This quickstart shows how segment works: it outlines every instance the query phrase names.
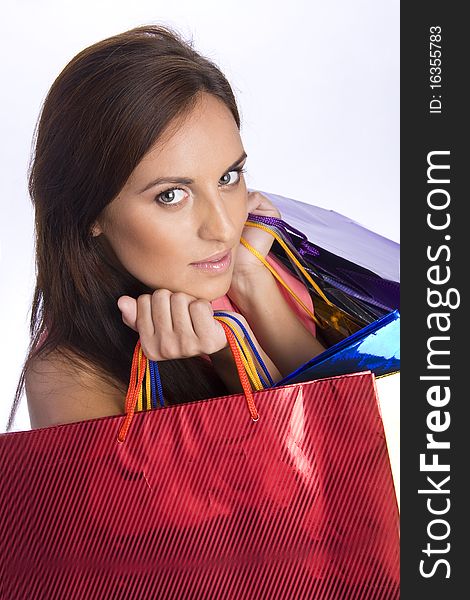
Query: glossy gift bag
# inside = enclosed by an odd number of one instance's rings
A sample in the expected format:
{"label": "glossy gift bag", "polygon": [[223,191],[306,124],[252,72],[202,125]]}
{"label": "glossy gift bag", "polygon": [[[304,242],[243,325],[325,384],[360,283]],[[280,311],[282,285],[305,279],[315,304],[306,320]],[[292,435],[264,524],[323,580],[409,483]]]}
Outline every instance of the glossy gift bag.
{"label": "glossy gift bag", "polygon": [[180,598],[359,599],[390,600],[399,598],[399,543],[398,510],[373,373],[364,372],[253,392],[259,419],[252,420],[243,393],[135,413],[124,443],[116,440],[123,416],[107,417],[35,430],[0,434],[1,499],[0,595],[2,599],[167,599]]}

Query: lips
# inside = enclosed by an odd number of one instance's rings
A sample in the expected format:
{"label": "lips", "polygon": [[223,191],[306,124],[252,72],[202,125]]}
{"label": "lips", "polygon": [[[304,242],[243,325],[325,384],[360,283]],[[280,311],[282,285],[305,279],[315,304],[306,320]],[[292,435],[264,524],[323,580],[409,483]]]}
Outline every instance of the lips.
{"label": "lips", "polygon": [[211,262],[215,262],[219,261],[223,258],[226,257],[230,251],[229,249],[222,252],[220,252],[211,256],[200,261],[194,262],[190,264],[199,264]]}
{"label": "lips", "polygon": [[216,276],[225,273],[229,269],[232,262],[232,250],[230,250],[220,257],[218,260],[213,258],[219,256],[223,253],[219,253],[218,255],[212,255],[211,260],[207,260],[203,262],[191,263],[191,266],[200,272],[204,272],[208,275]]}

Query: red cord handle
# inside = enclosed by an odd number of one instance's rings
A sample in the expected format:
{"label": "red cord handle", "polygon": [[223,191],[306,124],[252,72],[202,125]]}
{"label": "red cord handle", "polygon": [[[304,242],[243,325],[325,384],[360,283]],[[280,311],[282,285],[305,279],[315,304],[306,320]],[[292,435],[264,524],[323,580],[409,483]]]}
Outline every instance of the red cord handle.
{"label": "red cord handle", "polygon": [[[139,351],[141,344],[139,339],[136,344],[134,351],[131,369],[130,381],[126,397],[125,406],[126,415],[118,434],[117,441],[123,444],[131,424],[134,414],[139,392],[144,378],[147,360],[142,352],[140,367],[140,376],[137,384],[135,383],[138,364]],[[254,401],[252,388],[245,370],[238,345],[234,334],[226,323],[219,321],[223,328],[236,365],[238,374],[248,406],[253,421],[257,421],[259,417]]]}

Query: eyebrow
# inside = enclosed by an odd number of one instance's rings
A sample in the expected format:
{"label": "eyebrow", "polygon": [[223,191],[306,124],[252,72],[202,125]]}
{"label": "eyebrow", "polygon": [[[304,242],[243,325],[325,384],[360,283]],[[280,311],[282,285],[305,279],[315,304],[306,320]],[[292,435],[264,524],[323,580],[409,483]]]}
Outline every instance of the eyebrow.
{"label": "eyebrow", "polygon": [[[148,183],[143,189],[138,192],[140,194],[157,185],[163,183],[176,183],[188,185],[195,183],[193,179],[181,177],[160,177]],[[247,153],[243,152],[239,159],[238,159],[223,172],[226,173],[230,171],[236,167],[247,157]]]}

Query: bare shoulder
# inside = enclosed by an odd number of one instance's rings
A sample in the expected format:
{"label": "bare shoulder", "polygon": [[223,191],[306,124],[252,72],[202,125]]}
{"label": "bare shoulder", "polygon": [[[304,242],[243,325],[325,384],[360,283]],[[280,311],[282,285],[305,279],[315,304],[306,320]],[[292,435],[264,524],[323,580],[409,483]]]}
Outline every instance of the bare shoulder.
{"label": "bare shoulder", "polygon": [[25,374],[25,391],[32,430],[33,429],[109,416],[124,414],[125,392],[118,390],[110,384],[105,382],[91,369],[84,366],[80,368],[72,364],[59,352],[51,352],[45,357],[36,357],[31,363]]}

